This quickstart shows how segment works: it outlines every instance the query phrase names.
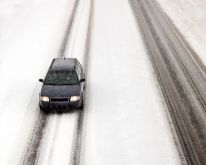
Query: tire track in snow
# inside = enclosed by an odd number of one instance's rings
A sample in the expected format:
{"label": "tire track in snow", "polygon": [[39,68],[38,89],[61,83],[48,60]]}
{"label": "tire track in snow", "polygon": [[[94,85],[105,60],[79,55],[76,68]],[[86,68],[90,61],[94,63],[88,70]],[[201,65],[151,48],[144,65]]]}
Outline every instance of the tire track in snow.
{"label": "tire track in snow", "polygon": [[201,61],[192,49],[172,23],[168,17],[163,13],[157,3],[151,0],[129,0],[139,27],[142,33],[142,37],[154,68],[162,93],[168,108],[169,113],[172,119],[180,144],[182,150],[188,165],[200,165],[205,164],[206,160],[205,156],[206,154],[206,120],[205,116],[206,108],[206,88],[204,84],[206,83],[205,74],[206,76],[205,68]]}
{"label": "tire track in snow", "polygon": [[40,111],[38,118],[38,120],[36,122],[35,128],[34,128],[32,136],[26,151],[26,154],[22,164],[25,165],[32,165],[36,164],[36,160],[38,160],[39,153],[45,132],[46,129],[48,125],[50,116],[47,116],[41,112]]}
{"label": "tire track in snow", "polygon": [[77,113],[78,113],[77,116],[76,124],[75,125],[74,134],[72,146],[71,163],[69,164],[74,165],[79,165],[80,163],[81,146],[82,141],[83,125],[84,115],[84,111],[79,110]]}
{"label": "tire track in snow", "polygon": [[[86,115],[87,111],[84,107],[84,109],[77,112],[78,114],[76,124],[74,131],[73,143],[72,148],[72,152],[70,164],[73,165],[79,165],[81,164],[81,160],[82,152],[84,144],[82,144],[83,142],[83,137],[86,126]],[[94,2],[95,1],[91,0],[91,3],[89,17],[88,28],[87,32],[85,50],[84,59],[85,59],[83,64],[85,71],[85,76],[87,77],[88,68],[90,49],[92,28],[93,18],[93,10]],[[86,98],[86,90],[85,88],[84,97],[85,98]],[[85,99],[84,100],[84,105],[85,103]]]}
{"label": "tire track in snow", "polygon": [[[41,145],[44,137],[44,132],[45,132],[47,128],[50,115],[45,114],[41,112],[40,111],[38,107],[37,111],[39,111],[39,114],[35,124],[35,126],[31,136],[29,137],[31,137],[27,147],[26,148],[26,153],[21,164],[26,165],[35,165],[38,161],[38,157],[41,149]],[[68,43],[69,37],[72,27],[79,2],[79,0],[76,0],[74,6],[69,20],[68,25],[66,28],[66,30],[62,44],[62,45],[60,49],[59,57],[64,57],[64,53],[66,49],[67,43]]]}
{"label": "tire track in snow", "polygon": [[60,52],[59,56],[61,57],[65,57],[65,53],[66,51],[67,45],[69,42],[69,37],[71,33],[71,31],[73,24],[74,20],[78,5],[80,0],[76,0],[74,5],[73,9],[68,25],[66,29],[66,31],[62,44],[60,51]]}

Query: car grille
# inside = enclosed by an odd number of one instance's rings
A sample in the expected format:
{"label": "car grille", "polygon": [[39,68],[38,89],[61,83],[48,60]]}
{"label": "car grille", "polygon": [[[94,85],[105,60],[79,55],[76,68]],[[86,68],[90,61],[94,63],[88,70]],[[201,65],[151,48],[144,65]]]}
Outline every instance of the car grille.
{"label": "car grille", "polygon": [[65,97],[56,97],[54,98],[55,97],[51,98],[51,102],[60,102],[69,101],[69,98]]}

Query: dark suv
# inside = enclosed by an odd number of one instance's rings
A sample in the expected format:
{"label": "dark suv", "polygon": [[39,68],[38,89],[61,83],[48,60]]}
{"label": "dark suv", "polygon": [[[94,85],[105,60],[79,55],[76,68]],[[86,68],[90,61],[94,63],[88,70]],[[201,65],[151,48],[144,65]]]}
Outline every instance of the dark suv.
{"label": "dark suv", "polygon": [[44,111],[44,112],[48,112],[51,110],[67,110],[73,108],[83,108],[84,85],[85,79],[82,67],[81,65],[76,58],[57,58],[52,61],[44,81],[43,79],[39,79],[39,81],[44,83],[43,84],[40,94],[39,103],[40,109]]}

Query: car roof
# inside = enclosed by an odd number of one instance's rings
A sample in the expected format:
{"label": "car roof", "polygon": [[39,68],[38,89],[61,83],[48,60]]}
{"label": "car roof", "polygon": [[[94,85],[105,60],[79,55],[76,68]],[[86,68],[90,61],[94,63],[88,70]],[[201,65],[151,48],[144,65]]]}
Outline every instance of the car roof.
{"label": "car roof", "polygon": [[70,71],[75,69],[75,67],[77,59],[73,58],[56,58],[54,59],[53,59],[50,69],[50,71]]}

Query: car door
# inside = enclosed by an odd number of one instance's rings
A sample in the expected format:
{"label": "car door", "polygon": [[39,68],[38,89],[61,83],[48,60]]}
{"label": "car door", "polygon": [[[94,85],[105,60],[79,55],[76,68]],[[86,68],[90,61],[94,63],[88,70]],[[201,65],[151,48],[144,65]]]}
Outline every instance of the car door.
{"label": "car door", "polygon": [[[83,70],[81,64],[77,61],[75,69],[78,77],[79,81],[82,79],[84,79],[84,75]],[[82,94],[83,92],[85,83],[84,82],[80,82],[81,90]]]}

